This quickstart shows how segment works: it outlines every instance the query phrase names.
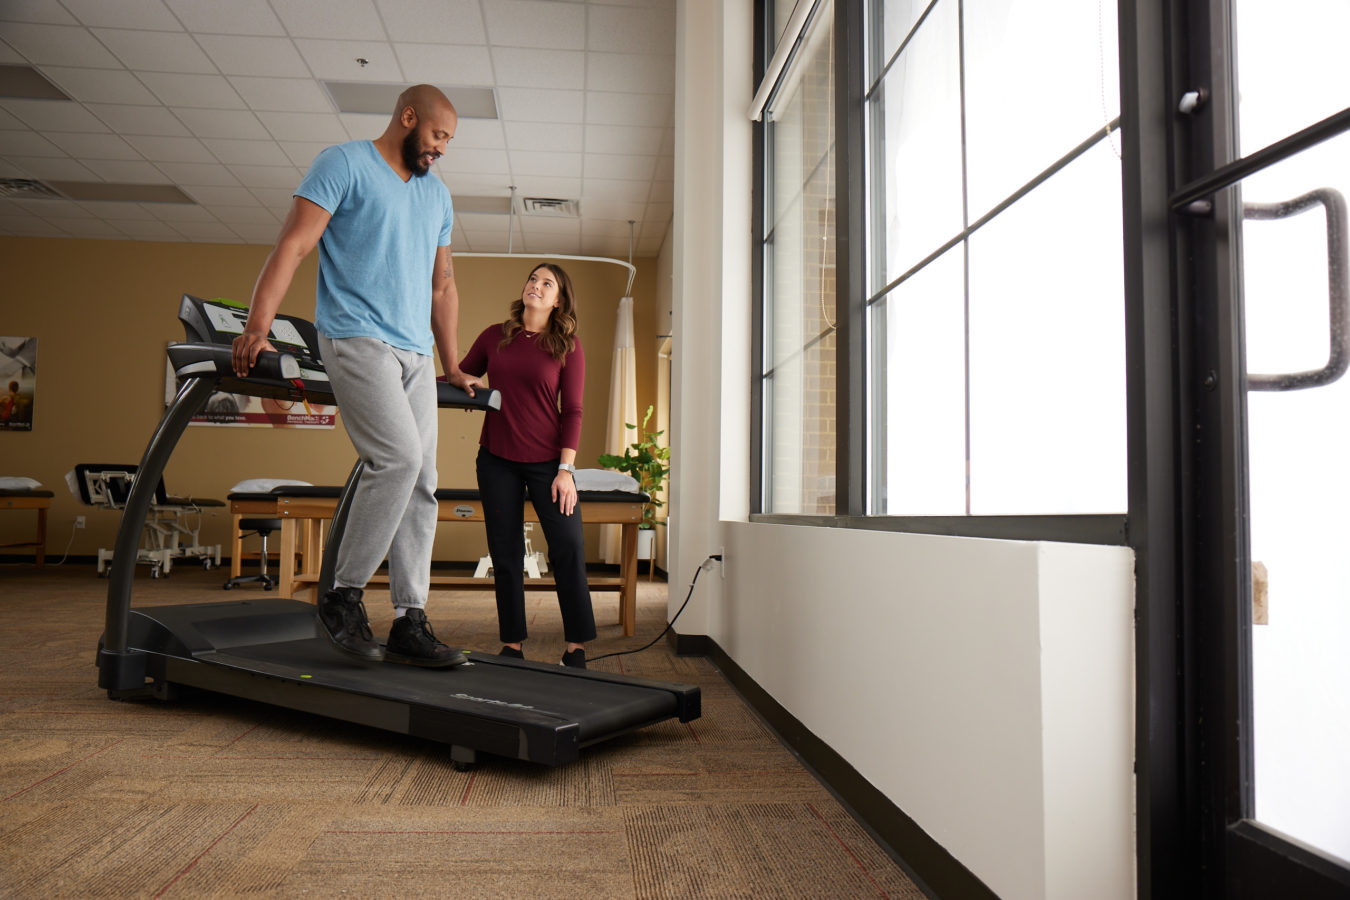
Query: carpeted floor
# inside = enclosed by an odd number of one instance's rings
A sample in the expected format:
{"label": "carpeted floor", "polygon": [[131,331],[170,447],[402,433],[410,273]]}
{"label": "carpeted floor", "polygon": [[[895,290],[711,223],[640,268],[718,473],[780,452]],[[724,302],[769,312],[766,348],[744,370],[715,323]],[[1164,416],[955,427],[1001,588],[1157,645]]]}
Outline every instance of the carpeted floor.
{"label": "carpeted floor", "polygon": [[[97,687],[93,664],[108,582],[94,578],[92,565],[58,567],[0,566],[0,897],[287,897],[612,898],[923,897],[905,874],[759,720],[706,659],[673,656],[662,642],[644,653],[601,661],[594,668],[698,684],[704,716],[688,725],[669,722],[585,751],[577,763],[554,769],[487,757],[468,773],[453,769],[445,746],[226,697],[202,693],[172,704],[111,702]],[[429,619],[446,643],[496,652],[496,613],[490,594],[437,592],[429,603]],[[588,655],[641,645],[657,633],[664,621],[666,585],[640,581],[638,639],[619,636],[615,594],[594,595],[600,635]],[[135,605],[216,601],[249,594],[221,592],[222,575],[183,565],[165,580],[137,573]],[[552,662],[562,654],[561,630],[553,594],[529,594],[532,636],[526,656]],[[371,592],[366,602],[379,637],[388,632],[387,593]]]}

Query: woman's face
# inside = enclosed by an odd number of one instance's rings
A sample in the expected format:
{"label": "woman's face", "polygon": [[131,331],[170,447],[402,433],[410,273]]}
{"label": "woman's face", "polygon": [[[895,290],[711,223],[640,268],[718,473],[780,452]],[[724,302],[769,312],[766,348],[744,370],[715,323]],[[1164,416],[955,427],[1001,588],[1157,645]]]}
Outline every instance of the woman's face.
{"label": "woman's face", "polygon": [[522,295],[522,301],[527,309],[550,311],[558,305],[560,299],[558,282],[555,276],[548,268],[539,267],[530,274],[524,287]]}

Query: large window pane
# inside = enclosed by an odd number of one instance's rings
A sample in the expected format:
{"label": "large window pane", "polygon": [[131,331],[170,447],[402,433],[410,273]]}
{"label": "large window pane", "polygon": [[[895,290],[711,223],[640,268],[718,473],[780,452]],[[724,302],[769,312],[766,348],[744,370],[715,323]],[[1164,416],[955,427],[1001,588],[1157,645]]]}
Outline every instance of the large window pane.
{"label": "large window pane", "polygon": [[873,176],[882,186],[883,202],[878,227],[884,239],[884,266],[873,293],[915,265],[963,230],[958,5],[954,0],[940,0],[892,66],[873,95],[871,113],[874,131],[879,135],[879,168]]}
{"label": "large window pane", "polygon": [[956,247],[907,280],[872,307],[872,339],[883,341],[885,365],[884,410],[882,419],[884,454],[879,503],[872,513],[895,515],[961,515],[966,512],[965,331],[963,248]]}
{"label": "large window pane", "polygon": [[976,514],[1123,513],[1127,507],[1123,273],[1119,159],[1105,139],[971,236],[969,260],[971,471],[971,511]]}
{"label": "large window pane", "polygon": [[832,7],[826,3],[818,12],[767,113],[769,186],[766,214],[763,404],[765,419],[764,512],[831,514],[835,509],[836,404],[835,399],[835,265]]}
{"label": "large window pane", "polygon": [[[872,27],[879,32],[880,42],[879,50],[880,58],[874,62],[874,67],[884,66],[891,58],[927,8],[934,0],[883,0],[876,8],[875,13],[880,22],[872,22]],[[954,4],[954,0],[936,0],[936,2],[950,2]]]}
{"label": "large window pane", "polygon": [[967,132],[969,216],[974,221],[1119,115],[1116,3],[1106,0],[964,0],[965,111]]}

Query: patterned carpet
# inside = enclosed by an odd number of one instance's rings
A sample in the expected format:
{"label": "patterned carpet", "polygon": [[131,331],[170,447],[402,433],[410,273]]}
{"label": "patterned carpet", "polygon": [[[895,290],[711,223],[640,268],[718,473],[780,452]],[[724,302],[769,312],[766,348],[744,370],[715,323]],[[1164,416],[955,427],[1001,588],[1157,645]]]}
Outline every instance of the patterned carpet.
{"label": "patterned carpet", "polygon": [[[94,660],[107,586],[87,564],[43,569],[7,564],[0,573],[0,897],[291,897],[612,898],[923,897],[906,875],[757,718],[707,659],[674,657],[661,643],[644,653],[597,662],[594,668],[698,684],[704,716],[688,724],[668,722],[584,751],[577,763],[554,769],[487,757],[469,772],[455,771],[445,746],[218,695],[198,694],[171,704],[111,701],[97,688]],[[437,592],[427,610],[439,636],[451,644],[496,652],[495,610],[489,594]],[[594,596],[600,635],[588,655],[639,646],[657,633],[664,620],[666,585],[641,580],[637,639],[620,637],[615,594]],[[220,574],[183,566],[159,581],[137,572],[135,605],[217,601],[249,593],[223,594]],[[532,637],[526,656],[552,662],[562,654],[561,628],[553,594],[529,594]],[[387,594],[371,592],[367,604],[378,636],[388,632]]]}

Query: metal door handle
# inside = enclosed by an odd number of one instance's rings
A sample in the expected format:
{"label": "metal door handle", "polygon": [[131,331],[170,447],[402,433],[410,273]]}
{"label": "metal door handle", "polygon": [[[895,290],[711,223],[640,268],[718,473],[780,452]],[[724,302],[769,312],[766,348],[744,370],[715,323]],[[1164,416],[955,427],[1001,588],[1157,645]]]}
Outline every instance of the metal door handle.
{"label": "metal door handle", "polygon": [[1275,375],[1247,374],[1248,390],[1269,391],[1288,391],[1323,386],[1338,380],[1350,365],[1350,291],[1347,287],[1347,214],[1345,198],[1332,188],[1319,188],[1287,201],[1266,204],[1256,203],[1243,204],[1244,219],[1265,220],[1285,218],[1305,211],[1315,205],[1321,205],[1325,209],[1327,238],[1330,340],[1329,358],[1325,366],[1317,370]]}

